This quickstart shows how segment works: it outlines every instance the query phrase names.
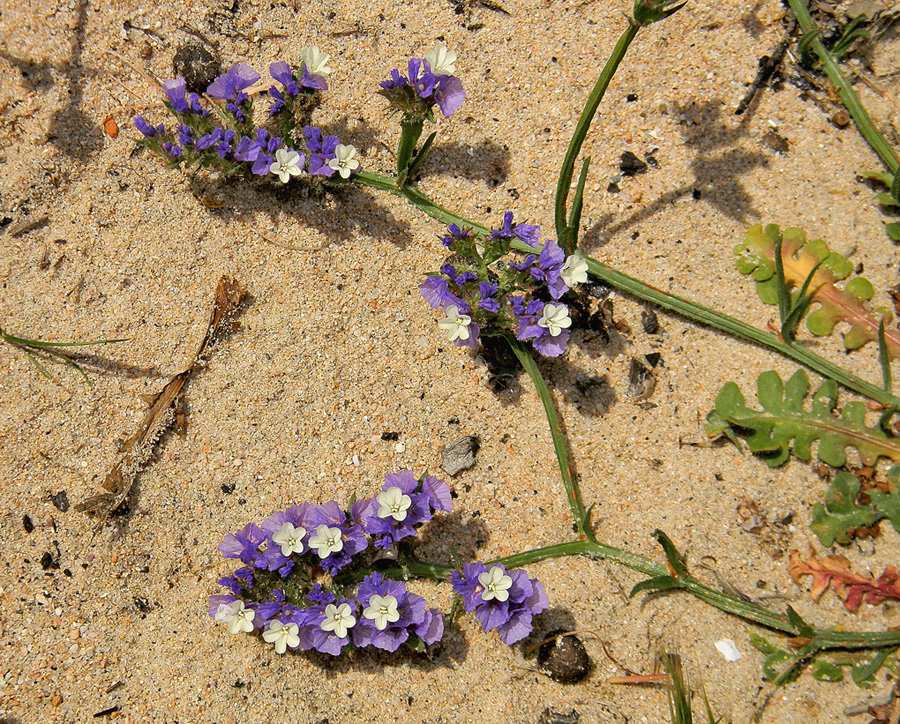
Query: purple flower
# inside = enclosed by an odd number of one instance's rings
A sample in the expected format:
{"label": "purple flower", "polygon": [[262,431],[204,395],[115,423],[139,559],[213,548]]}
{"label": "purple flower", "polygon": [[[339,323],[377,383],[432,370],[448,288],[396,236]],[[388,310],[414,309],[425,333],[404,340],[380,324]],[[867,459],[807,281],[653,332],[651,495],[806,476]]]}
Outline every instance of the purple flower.
{"label": "purple flower", "polygon": [[494,283],[480,282],[479,284],[481,300],[477,303],[480,308],[493,313],[497,313],[500,307],[499,303],[494,297],[498,291],[498,284]]}
{"label": "purple flower", "polygon": [[181,145],[185,147],[191,146],[193,144],[192,135],[192,130],[189,126],[183,125],[177,125],[178,136],[178,140]]}
{"label": "purple flower", "polygon": [[230,533],[226,535],[223,541],[218,547],[218,551],[226,558],[240,559],[244,563],[258,567],[259,555],[258,549],[266,538],[265,532],[254,523],[250,523],[241,530],[235,533]]}
{"label": "purple flower", "polygon": [[356,623],[356,602],[351,599],[336,599],[334,595],[322,590],[320,584],[315,584],[314,589],[308,596],[309,600],[318,604],[299,611],[292,620],[299,625],[300,650],[313,650],[337,656],[344,647],[350,643],[349,633]]}
{"label": "purple flower", "polygon": [[223,137],[223,132],[221,128],[216,127],[212,132],[199,138],[194,146],[197,151],[203,151],[219,143]]}
{"label": "purple flower", "polygon": [[164,126],[161,124],[155,127],[147,122],[142,116],[139,115],[134,118],[133,122],[135,126],[145,137],[149,138],[165,134]]}
{"label": "purple flower", "polygon": [[450,224],[448,227],[448,234],[442,238],[442,244],[446,247],[451,247],[454,241],[471,238],[472,234],[471,230],[467,229],[463,230],[457,224]]}
{"label": "purple flower", "polygon": [[442,113],[446,117],[450,117],[464,102],[466,95],[465,91],[459,78],[452,76],[442,76],[439,81],[434,92],[434,97]]}
{"label": "purple flower", "polygon": [[396,88],[401,88],[409,85],[407,78],[400,73],[398,69],[393,69],[391,72],[391,79],[379,82],[381,87],[386,90],[390,90]]}
{"label": "purple flower", "polygon": [[554,300],[558,299],[570,289],[562,279],[560,274],[566,259],[565,252],[551,239],[545,243],[535,265],[530,268],[531,275],[535,278],[546,283]]}
{"label": "purple flower", "polygon": [[530,579],[523,570],[508,571],[500,564],[495,564],[489,569],[482,563],[465,564],[462,575],[455,570],[450,576],[454,590],[461,596],[465,610],[474,614],[486,632],[496,628],[504,643],[511,645],[527,637],[532,630],[532,617],[548,609],[549,602],[542,585],[535,579]]}
{"label": "purple flower", "polygon": [[[367,545],[362,529],[352,521],[336,502],[330,501],[325,504],[312,509],[308,516],[304,516],[304,520],[309,521],[303,525],[308,530],[317,532],[309,541],[310,547],[315,548],[321,529],[326,528],[327,539],[336,538],[332,531],[338,530],[340,546],[322,545],[317,550],[319,557],[319,565],[332,575],[351,562],[353,556],[366,549]],[[320,555],[324,550],[327,555]]]}
{"label": "purple flower", "polygon": [[357,598],[362,614],[353,629],[353,642],[358,647],[373,646],[393,653],[409,638],[410,630],[425,624],[426,602],[422,597],[408,592],[402,582],[384,579],[379,573],[373,573],[361,582],[358,589]]}
{"label": "purple flower", "polygon": [[[272,78],[282,84],[285,88],[284,93],[290,97],[296,97],[300,92],[300,86],[294,79],[293,73],[288,63],[284,61],[280,61],[270,65],[269,70]],[[270,88],[270,93],[274,90]]]}
{"label": "purple flower", "polygon": [[329,135],[322,138],[321,128],[306,126],[304,130],[304,135],[307,141],[307,147],[310,152],[309,167],[309,173],[315,175],[331,176],[336,172],[328,164],[335,156],[335,150],[339,144],[338,136]]}
{"label": "purple flower", "polygon": [[432,96],[438,79],[433,75],[427,62],[421,59],[415,58],[410,58],[408,65],[408,69],[410,82],[419,96],[424,99],[428,99]]}
{"label": "purple flower", "polygon": [[260,145],[247,136],[242,136],[235,149],[234,154],[235,160],[245,162],[255,162],[259,156],[260,150]]}
{"label": "purple flower", "polygon": [[218,584],[232,591],[235,596],[240,596],[243,591],[243,587],[237,578],[233,575],[229,576],[223,577],[218,580]]}
{"label": "purple flower", "polygon": [[185,97],[186,89],[186,80],[181,77],[170,80],[163,81],[162,86],[163,90],[167,96],[173,111],[183,114],[189,113],[191,110],[188,102]]}
{"label": "purple flower", "polygon": [[260,80],[260,75],[249,66],[243,63],[235,63],[223,74],[217,77],[207,89],[208,95],[225,100],[237,100],[240,92],[256,83]]}
{"label": "purple flower", "polygon": [[168,153],[170,157],[174,158],[178,158],[182,157],[183,153],[183,149],[176,144],[172,144],[167,142],[163,144],[163,149]]}
{"label": "purple flower", "polygon": [[270,173],[271,166],[274,162],[274,158],[264,153],[259,153],[255,162],[252,168],[252,173],[256,175],[265,176]]}
{"label": "purple flower", "polygon": [[309,72],[305,65],[304,65],[299,85],[308,88],[318,90],[327,90],[327,84],[326,80],[323,76],[312,74]]}
{"label": "purple flower", "polygon": [[215,149],[220,158],[224,158],[229,155],[232,151],[231,145],[236,134],[234,130],[228,129],[224,133],[218,143],[216,144]]}
{"label": "purple flower", "polygon": [[539,300],[532,300],[523,310],[523,300],[519,297],[514,297],[511,301],[514,313],[518,316],[519,326],[516,338],[522,341],[530,340],[537,351],[544,356],[555,357],[562,354],[569,339],[570,334],[568,328],[562,328],[557,325],[552,324],[553,316],[548,318],[545,314],[545,306],[548,312],[552,310],[561,317],[568,317],[565,304],[545,304]]}

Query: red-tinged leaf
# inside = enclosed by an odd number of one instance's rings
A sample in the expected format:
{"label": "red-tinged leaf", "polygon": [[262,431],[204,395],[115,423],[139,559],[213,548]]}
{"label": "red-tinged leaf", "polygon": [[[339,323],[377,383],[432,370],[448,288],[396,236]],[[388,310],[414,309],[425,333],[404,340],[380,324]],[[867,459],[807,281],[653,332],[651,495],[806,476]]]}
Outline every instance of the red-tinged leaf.
{"label": "red-tinged leaf", "polygon": [[876,605],[887,599],[900,600],[900,571],[889,565],[877,579],[852,573],[849,560],[841,556],[826,556],[820,559],[812,551],[809,558],[804,560],[798,551],[792,551],[790,555],[789,573],[798,584],[804,576],[812,577],[811,595],[816,602],[830,586],[841,599],[848,610],[856,611],[863,602]]}

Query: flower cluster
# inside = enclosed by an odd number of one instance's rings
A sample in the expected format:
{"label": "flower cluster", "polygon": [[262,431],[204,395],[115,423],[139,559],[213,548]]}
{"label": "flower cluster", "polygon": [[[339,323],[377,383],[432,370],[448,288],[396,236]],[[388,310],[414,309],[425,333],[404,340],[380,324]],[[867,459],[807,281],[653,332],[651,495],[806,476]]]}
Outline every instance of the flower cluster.
{"label": "flower cluster", "polygon": [[386,98],[394,109],[403,113],[406,118],[428,119],[433,121],[433,107],[437,105],[445,117],[449,117],[461,106],[465,99],[465,91],[459,78],[453,75],[455,69],[456,53],[448,50],[445,46],[439,46],[421,58],[411,58],[407,65],[407,75],[402,74],[399,69],[391,70],[391,79],[381,82],[380,94]]}
{"label": "flower cluster", "polygon": [[301,131],[297,126],[297,105],[301,98],[311,99],[317,91],[327,89],[326,76],[332,71],[327,66],[329,56],[312,47],[301,52],[302,64],[298,73],[282,60],[269,66],[270,75],[281,86],[271,85],[267,91],[271,99],[267,114],[276,126],[271,130],[253,124],[253,102],[247,92],[261,80],[260,74],[244,63],[235,63],[208,86],[207,95],[224,103],[205,108],[196,93],[186,94],[186,81],[182,78],[164,81],[163,89],[167,97],[166,105],[178,121],[174,132],[167,132],[162,124],[153,126],[140,115],[133,122],[143,136],[143,144],[168,160],[172,166],[217,166],[228,176],[250,174],[285,183],[302,174],[311,182],[321,182],[336,175],[346,180],[361,167],[354,146],[341,144],[336,136],[322,134],[321,129],[307,125]]}
{"label": "flower cluster", "polygon": [[[452,223],[441,242],[454,253],[440,269],[440,274],[430,274],[419,287],[420,294],[435,309],[441,308],[446,316],[437,323],[456,346],[476,347],[481,333],[508,333],[523,341],[530,341],[540,354],[553,357],[561,355],[568,341],[571,322],[566,304],[559,301],[575,284],[587,282],[587,262],[577,253],[568,256],[552,239],[540,246],[540,228],[534,225],[513,223],[513,212],[507,212],[499,229],[492,230],[489,235],[477,235]],[[523,260],[514,262],[505,261],[513,237],[536,249],[535,253],[527,254]]]}
{"label": "flower cluster", "polygon": [[507,571],[503,565],[495,564],[488,569],[483,563],[475,562],[464,566],[462,574],[454,571],[450,578],[454,589],[461,597],[466,612],[473,613],[486,632],[497,628],[502,641],[510,646],[528,636],[532,630],[532,617],[548,609],[549,603],[548,598],[541,583],[535,579],[530,579],[523,570]]}
{"label": "flower cluster", "polygon": [[284,653],[287,648],[318,651],[336,655],[352,641],[355,647],[373,646],[392,652],[405,642],[416,648],[439,641],[443,632],[443,619],[436,610],[426,610],[424,599],[407,591],[404,583],[383,579],[379,573],[368,574],[351,596],[353,576],[348,573],[345,585],[338,574],[372,565],[361,556],[372,541],[375,548],[391,548],[397,542],[416,535],[417,528],[432,518],[435,511],[449,512],[452,504],[450,487],[442,480],[427,476],[418,481],[409,470],[386,476],[382,490],[375,497],[354,502],[346,513],[334,500],[319,506],[304,503],[273,514],[259,525],[252,523],[235,533],[229,533],[217,549],[224,557],[239,560],[247,566],[219,581],[231,594],[211,596],[209,612],[215,620],[226,623],[231,634],[261,630],[263,639],[275,645],[277,653]]}

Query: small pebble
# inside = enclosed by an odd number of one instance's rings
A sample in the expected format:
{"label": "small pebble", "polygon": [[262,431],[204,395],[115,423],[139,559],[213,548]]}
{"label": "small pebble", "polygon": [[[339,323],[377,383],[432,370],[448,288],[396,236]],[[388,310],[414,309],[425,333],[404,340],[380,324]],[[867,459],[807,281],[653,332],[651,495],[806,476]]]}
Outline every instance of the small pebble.
{"label": "small pebble", "polygon": [[577,636],[561,629],[557,629],[546,634],[544,638],[549,640],[540,646],[537,659],[538,663],[551,679],[560,683],[577,683],[583,680],[590,671],[592,663],[584,645]]}
{"label": "small pebble", "polygon": [[448,475],[453,476],[475,465],[475,457],[480,445],[478,438],[474,436],[466,436],[457,439],[448,445],[441,453],[441,467]]}

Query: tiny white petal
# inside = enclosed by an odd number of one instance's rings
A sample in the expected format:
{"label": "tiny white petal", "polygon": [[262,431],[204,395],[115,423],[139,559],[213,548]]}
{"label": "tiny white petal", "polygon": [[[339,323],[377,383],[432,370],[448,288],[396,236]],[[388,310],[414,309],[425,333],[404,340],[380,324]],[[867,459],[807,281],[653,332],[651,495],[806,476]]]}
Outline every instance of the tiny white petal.
{"label": "tiny white petal", "polygon": [[279,621],[275,620],[270,622],[268,627],[263,634],[263,639],[268,643],[273,643],[277,654],[284,654],[288,646],[295,649],[299,644],[299,629],[298,625],[294,623],[283,624]]}
{"label": "tiny white petal", "polygon": [[321,52],[317,46],[312,46],[301,51],[301,59],[310,75],[325,76],[329,75],[333,71],[326,66],[331,56]]}
{"label": "tiny white petal", "polygon": [[567,286],[572,287],[580,283],[586,283],[588,279],[587,273],[588,271],[588,266],[586,261],[578,252],[567,257],[564,265],[560,271],[560,275]]}
{"label": "tiny white petal", "polygon": [[411,498],[403,493],[399,487],[394,486],[385,491],[379,493],[376,497],[376,501],[380,506],[377,514],[379,518],[384,519],[391,517],[398,521],[406,520],[407,512],[411,505]]}
{"label": "tiny white petal", "polygon": [[354,158],[357,152],[356,148],[351,145],[338,144],[334,152],[336,157],[328,161],[328,166],[339,173],[341,177],[345,179],[349,177],[352,171],[357,170],[360,166],[359,161]]}
{"label": "tiny white petal", "polygon": [[478,581],[484,589],[480,597],[485,601],[489,601],[495,599],[502,602],[507,600],[509,597],[508,589],[512,587],[512,578],[504,573],[502,568],[498,566],[494,566],[489,571],[482,573],[478,576]]}
{"label": "tiny white petal", "polygon": [[331,553],[340,552],[343,548],[342,532],[340,528],[323,525],[319,525],[316,529],[316,534],[309,541],[309,548],[316,551],[318,555],[321,559],[328,557]]}
{"label": "tiny white petal", "polygon": [[452,343],[458,339],[465,341],[469,339],[470,335],[470,331],[468,328],[471,323],[471,318],[467,315],[460,315],[458,308],[454,304],[445,308],[446,318],[439,320],[438,324],[439,328],[444,329],[448,334],[449,339]]}
{"label": "tiny white petal", "polygon": [[332,604],[328,604],[325,609],[325,620],[319,625],[323,631],[332,632],[339,638],[344,638],[347,634],[347,630],[351,628],[355,625],[357,619],[352,615],[350,606],[346,603],[342,603],[339,607]]}
{"label": "tiny white petal", "polygon": [[398,600],[392,595],[385,596],[373,595],[369,601],[369,606],[363,611],[363,615],[366,619],[374,621],[377,629],[382,631],[387,627],[388,623],[394,623],[400,619],[400,614],[398,610]]}
{"label": "tiny white petal", "polygon": [[563,329],[571,327],[572,321],[568,314],[567,307],[563,304],[558,304],[548,303],[543,307],[542,316],[536,324],[549,330],[551,336],[558,336]]}
{"label": "tiny white petal", "polygon": [[439,45],[433,50],[425,54],[424,58],[428,63],[434,76],[439,76],[452,75],[455,71],[455,62],[457,58],[456,52],[450,51],[443,45]]}
{"label": "tiny white petal", "polygon": [[723,639],[715,643],[715,647],[724,657],[727,661],[732,662],[738,661],[743,657],[739,650],[738,650],[734,641],[730,639]]}
{"label": "tiny white petal", "polygon": [[225,604],[220,605],[216,611],[215,620],[226,623],[230,633],[235,634],[243,632],[249,632],[253,630],[253,626],[252,622],[255,617],[255,611],[245,608],[243,601],[238,600],[229,605]]}
{"label": "tiny white petal", "polygon": [[293,553],[303,553],[305,549],[303,545],[303,539],[306,534],[306,530],[301,527],[296,527],[289,522],[284,524],[280,530],[275,533],[272,537],[273,542],[280,546],[282,555],[289,556]]}
{"label": "tiny white petal", "polygon": [[278,175],[282,183],[287,183],[291,176],[299,175],[302,171],[300,164],[300,154],[296,151],[290,149],[280,148],[275,153],[275,161],[270,165],[269,172]]}

